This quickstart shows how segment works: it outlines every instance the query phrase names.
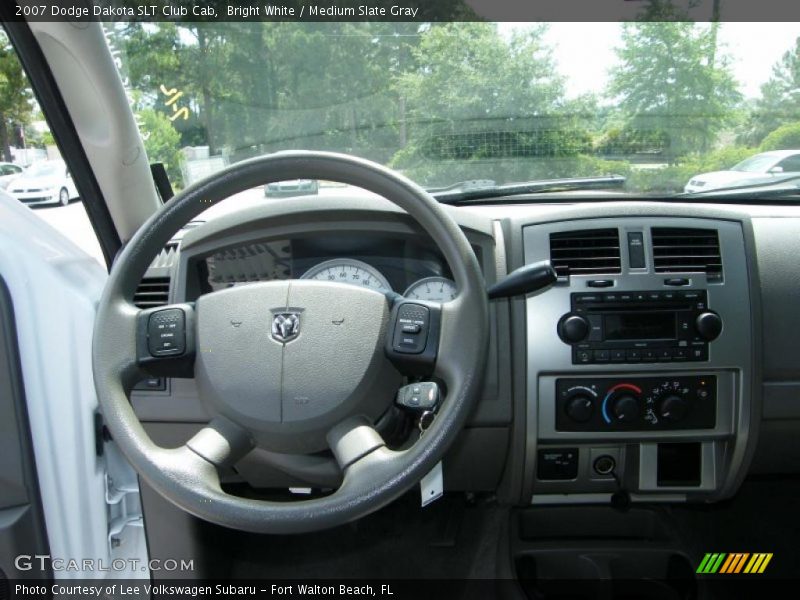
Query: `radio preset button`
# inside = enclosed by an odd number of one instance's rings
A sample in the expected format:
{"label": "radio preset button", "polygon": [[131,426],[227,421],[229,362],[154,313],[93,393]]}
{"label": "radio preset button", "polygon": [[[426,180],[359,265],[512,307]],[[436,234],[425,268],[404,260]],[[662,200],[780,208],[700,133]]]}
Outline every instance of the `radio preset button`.
{"label": "radio preset button", "polygon": [[638,362],[642,360],[642,351],[635,349],[628,349],[626,352],[626,357],[629,362]]}
{"label": "radio preset button", "polygon": [[594,350],[594,360],[597,362],[609,362],[610,358],[609,350]]}
{"label": "radio preset button", "polygon": [[613,362],[624,362],[626,359],[626,350],[622,349],[610,350],[610,360]]}
{"label": "radio preset button", "polygon": [[673,356],[672,354],[672,350],[668,348],[665,348],[657,351],[657,357],[659,361],[671,361]]}

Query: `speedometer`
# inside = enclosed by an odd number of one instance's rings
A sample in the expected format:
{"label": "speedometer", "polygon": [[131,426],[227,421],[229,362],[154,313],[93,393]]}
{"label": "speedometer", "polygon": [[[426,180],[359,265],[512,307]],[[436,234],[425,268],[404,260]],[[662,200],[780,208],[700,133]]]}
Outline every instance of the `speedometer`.
{"label": "speedometer", "polygon": [[446,302],[454,299],[457,294],[457,288],[455,282],[447,278],[437,276],[420,279],[411,285],[404,293],[404,297],[411,299],[424,300],[435,302]]}
{"label": "speedometer", "polygon": [[301,279],[311,279],[344,283],[370,288],[382,292],[391,291],[391,286],[383,275],[376,269],[370,265],[358,260],[346,258],[328,260],[316,265],[303,274]]}

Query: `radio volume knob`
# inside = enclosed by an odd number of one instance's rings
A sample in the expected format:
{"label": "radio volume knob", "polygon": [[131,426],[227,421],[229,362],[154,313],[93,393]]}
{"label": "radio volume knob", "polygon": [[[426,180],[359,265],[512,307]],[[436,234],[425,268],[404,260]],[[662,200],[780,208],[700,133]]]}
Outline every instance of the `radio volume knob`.
{"label": "radio volume knob", "polygon": [[577,343],[584,340],[588,335],[590,327],[587,319],[579,315],[573,314],[567,314],[560,322],[558,328],[558,333],[562,340],[568,343]]}
{"label": "radio volume knob", "polygon": [[695,326],[697,332],[704,340],[711,341],[717,338],[721,332],[722,328],[722,321],[719,315],[716,313],[708,311],[700,314],[696,317]]}

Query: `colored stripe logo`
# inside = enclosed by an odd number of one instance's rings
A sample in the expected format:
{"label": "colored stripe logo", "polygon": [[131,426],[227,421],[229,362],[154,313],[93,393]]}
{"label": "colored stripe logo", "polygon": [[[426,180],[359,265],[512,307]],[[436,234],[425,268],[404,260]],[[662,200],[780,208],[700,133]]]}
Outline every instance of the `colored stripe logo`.
{"label": "colored stripe logo", "polygon": [[696,571],[699,574],[760,574],[764,572],[767,566],[773,557],[773,553],[706,553]]}

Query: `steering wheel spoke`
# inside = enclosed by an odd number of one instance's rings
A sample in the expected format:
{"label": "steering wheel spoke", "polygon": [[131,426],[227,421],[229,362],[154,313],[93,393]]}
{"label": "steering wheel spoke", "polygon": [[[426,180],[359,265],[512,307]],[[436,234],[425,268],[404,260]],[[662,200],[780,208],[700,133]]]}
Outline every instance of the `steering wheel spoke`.
{"label": "steering wheel spoke", "polygon": [[183,303],[162,306],[139,311],[136,318],[136,361],[141,369],[155,376],[190,377],[194,376],[195,338],[195,312],[193,304]]}
{"label": "steering wheel spoke", "polygon": [[343,471],[374,451],[385,446],[384,441],[380,435],[364,417],[351,417],[334,426],[327,435],[327,440],[339,466]]}
{"label": "steering wheel spoke", "polygon": [[193,452],[216,466],[229,466],[234,464],[248,453],[255,446],[251,434],[244,428],[223,417],[217,417],[191,438],[185,445]]}

